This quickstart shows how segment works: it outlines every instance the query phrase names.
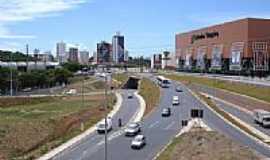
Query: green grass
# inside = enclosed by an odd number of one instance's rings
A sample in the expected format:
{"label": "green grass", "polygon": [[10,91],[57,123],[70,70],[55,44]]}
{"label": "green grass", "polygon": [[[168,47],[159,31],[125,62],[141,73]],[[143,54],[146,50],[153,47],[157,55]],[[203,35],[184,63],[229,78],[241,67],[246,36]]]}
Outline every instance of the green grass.
{"label": "green grass", "polygon": [[180,143],[181,143],[182,139],[181,137],[177,137],[179,138],[174,138],[172,142],[162,153],[157,159],[158,160],[171,160],[171,157],[172,153],[177,145]]}
{"label": "green grass", "polygon": [[270,103],[270,87],[261,87],[249,84],[239,83],[235,82],[231,82],[222,80],[217,80],[203,77],[199,77],[183,75],[178,75],[170,74],[165,76],[173,80],[175,80],[183,82],[187,84],[197,84],[215,88],[222,89],[233,92],[245,95],[259,99]]}
{"label": "green grass", "polygon": [[[24,104],[18,104],[7,107],[0,107],[0,157],[5,157],[2,159],[31,159],[36,158],[51,149],[57,146],[82,132],[80,128],[82,122],[85,126],[85,128],[88,128],[94,124],[102,118],[104,114],[100,109],[103,105],[103,96],[86,96],[84,105],[83,106],[81,97],[72,97],[52,98],[51,100],[40,103]],[[115,97],[110,95],[109,102],[110,110],[115,101]],[[16,99],[12,100],[16,102]]]}
{"label": "green grass", "polygon": [[155,83],[148,79],[144,78],[143,78],[140,83],[139,89],[139,93],[144,99],[146,103],[146,108],[145,115],[152,111],[155,106],[159,103],[160,99],[160,90],[158,86]]}
{"label": "green grass", "polygon": [[121,73],[117,74],[113,74],[112,77],[112,78],[118,82],[120,83],[117,85],[118,87],[121,86],[126,83],[129,77],[130,76],[126,73]]}

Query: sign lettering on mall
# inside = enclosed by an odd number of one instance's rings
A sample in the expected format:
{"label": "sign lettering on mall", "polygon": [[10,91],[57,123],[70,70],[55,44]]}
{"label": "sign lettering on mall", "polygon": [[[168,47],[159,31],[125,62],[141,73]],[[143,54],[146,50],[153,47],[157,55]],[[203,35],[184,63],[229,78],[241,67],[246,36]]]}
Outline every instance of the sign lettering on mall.
{"label": "sign lettering on mall", "polygon": [[204,39],[208,38],[212,38],[219,37],[219,32],[205,32],[207,33],[196,34],[198,35],[194,34],[196,35],[192,35],[191,39],[191,43],[192,45],[195,41]]}

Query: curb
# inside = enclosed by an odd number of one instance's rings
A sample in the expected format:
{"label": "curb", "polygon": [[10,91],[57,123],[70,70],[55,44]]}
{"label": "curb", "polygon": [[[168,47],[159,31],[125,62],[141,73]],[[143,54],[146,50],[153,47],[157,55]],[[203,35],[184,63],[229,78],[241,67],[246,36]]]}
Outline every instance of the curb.
{"label": "curb", "polygon": [[270,146],[267,144],[263,142],[257,138],[247,133],[237,126],[228,120],[218,113],[213,109],[205,102],[199,98],[197,94],[196,94],[188,88],[186,87],[187,90],[198,100],[211,111],[215,114],[225,122],[230,125],[234,128],[236,129],[247,136],[255,141],[260,144],[270,149]]}
{"label": "curb", "polygon": [[136,114],[135,114],[136,116],[133,121],[136,122],[137,122],[141,121],[144,115],[144,113],[146,109],[146,105],[145,101],[141,95],[140,96],[138,91],[137,90],[134,94],[137,98],[138,99],[140,104],[140,107],[139,112],[138,110]]}
{"label": "curb", "polygon": [[[92,133],[96,130],[96,125],[93,125],[93,126],[81,134],[71,139],[65,143],[52,150],[48,153],[37,159],[38,160],[47,160],[51,159],[58,154],[62,152],[68,148],[73,146],[74,145],[78,142],[82,140],[86,137]],[[117,96],[117,101],[113,108],[114,108],[109,114],[108,116],[112,116],[111,117],[115,115],[121,107],[123,99],[121,94],[117,92],[115,92],[116,98]]]}

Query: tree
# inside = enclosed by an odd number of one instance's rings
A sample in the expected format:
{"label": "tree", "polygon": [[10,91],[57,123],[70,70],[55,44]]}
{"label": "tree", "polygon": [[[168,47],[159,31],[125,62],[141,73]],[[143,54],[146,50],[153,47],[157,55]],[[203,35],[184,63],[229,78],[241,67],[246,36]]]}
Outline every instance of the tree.
{"label": "tree", "polygon": [[63,63],[63,68],[71,72],[76,72],[81,69],[81,67],[79,63],[75,63],[69,62],[64,64]]}

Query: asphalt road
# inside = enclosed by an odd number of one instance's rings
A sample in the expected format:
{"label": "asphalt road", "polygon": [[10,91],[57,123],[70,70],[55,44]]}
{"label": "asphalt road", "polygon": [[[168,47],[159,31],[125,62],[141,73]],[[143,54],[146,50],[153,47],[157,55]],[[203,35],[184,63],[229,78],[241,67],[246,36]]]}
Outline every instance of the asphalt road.
{"label": "asphalt road", "polygon": [[[204,116],[203,121],[213,129],[222,133],[236,141],[253,149],[266,156],[270,157],[270,152],[269,148],[265,147],[231,126],[225,122],[202,104],[183,86],[182,87],[184,92],[180,93],[175,92],[175,88],[178,84],[173,81],[169,88],[161,89],[162,93],[160,103],[152,113],[142,121],[142,133],[146,136],[147,144],[142,150],[132,150],[130,146],[132,138],[128,138],[123,135],[123,130],[115,130],[109,135],[108,150],[108,160],[151,160],[179,131],[181,127],[181,120],[190,119],[190,109],[204,109]],[[55,159],[72,160],[100,160],[104,159],[104,136],[94,133],[74,147],[58,155]],[[180,106],[172,106],[172,113],[171,117],[165,118],[161,118],[161,112],[163,108],[171,106],[173,95],[178,95],[180,98]],[[137,101],[130,101],[124,100],[124,109],[122,109],[120,114],[128,118],[132,112],[131,108],[134,109]]]}
{"label": "asphalt road", "polygon": [[[95,132],[94,132],[73,146],[66,150],[60,153],[55,157],[52,159],[59,160],[76,160],[85,159],[85,158],[89,153],[94,152],[99,150],[103,150],[101,146],[104,146],[104,135],[101,135]],[[134,90],[122,90],[121,93],[123,97],[123,101],[122,105],[120,109],[113,118],[113,130],[108,134],[108,138],[109,140],[114,138],[119,134],[118,119],[121,118],[122,120],[122,124],[124,125],[128,123],[132,116],[136,113],[139,106],[139,101],[133,96],[135,98],[129,99],[127,97],[127,93],[131,92],[134,93]]]}

